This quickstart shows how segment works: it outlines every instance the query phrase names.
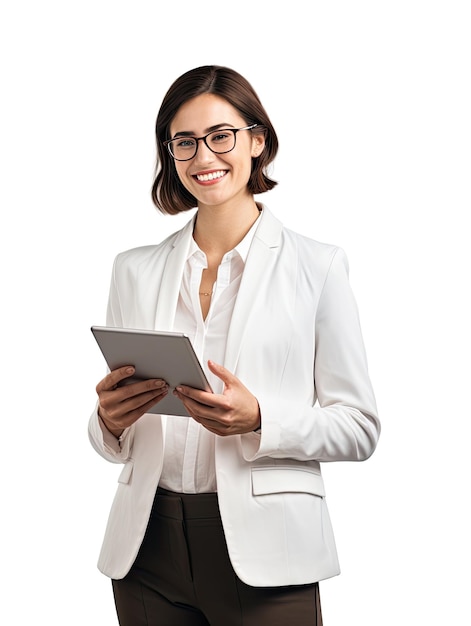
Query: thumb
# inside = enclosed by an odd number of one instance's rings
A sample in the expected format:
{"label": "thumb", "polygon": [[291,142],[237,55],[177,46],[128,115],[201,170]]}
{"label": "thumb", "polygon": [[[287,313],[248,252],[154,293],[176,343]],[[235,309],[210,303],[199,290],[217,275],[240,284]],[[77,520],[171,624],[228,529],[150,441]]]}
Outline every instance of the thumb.
{"label": "thumb", "polygon": [[226,386],[229,385],[235,381],[236,377],[227,369],[225,367],[210,360],[208,360],[208,366],[212,373],[219,377],[223,381]]}

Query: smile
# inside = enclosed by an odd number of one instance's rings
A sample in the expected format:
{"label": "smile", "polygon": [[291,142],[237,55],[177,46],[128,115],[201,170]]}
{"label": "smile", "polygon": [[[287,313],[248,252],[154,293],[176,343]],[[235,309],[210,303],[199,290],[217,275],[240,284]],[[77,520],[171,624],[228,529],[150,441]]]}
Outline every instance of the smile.
{"label": "smile", "polygon": [[226,175],[227,172],[223,170],[218,170],[220,171],[216,171],[204,174],[198,174],[194,176],[198,181],[202,182],[206,182],[216,180],[221,178]]}

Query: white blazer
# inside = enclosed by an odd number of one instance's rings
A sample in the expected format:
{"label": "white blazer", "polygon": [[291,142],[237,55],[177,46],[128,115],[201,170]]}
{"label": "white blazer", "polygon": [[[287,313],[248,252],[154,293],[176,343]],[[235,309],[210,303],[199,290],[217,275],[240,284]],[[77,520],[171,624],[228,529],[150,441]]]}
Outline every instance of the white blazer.
{"label": "white blazer", "polygon": [[[347,260],[341,248],[322,244],[285,228],[265,207],[248,255],[227,338],[227,349],[223,365],[235,374],[257,398],[261,408],[262,432],[216,438],[215,457],[219,505],[231,563],[240,580],[252,586],[278,586],[306,584],[337,575],[340,571],[319,462],[366,460],[374,451],[380,431],[374,395],[370,382],[356,304],[349,285]],[[125,576],[134,562],[145,532],[162,467],[165,417],[146,413],[123,434],[121,448],[111,434],[103,432],[95,409],[88,426],[92,445],[107,461],[125,463],[111,510],[97,567],[108,577],[119,579]],[[119,254],[114,262],[107,318],[108,326],[171,330],[194,220],[158,245],[137,248]]]}

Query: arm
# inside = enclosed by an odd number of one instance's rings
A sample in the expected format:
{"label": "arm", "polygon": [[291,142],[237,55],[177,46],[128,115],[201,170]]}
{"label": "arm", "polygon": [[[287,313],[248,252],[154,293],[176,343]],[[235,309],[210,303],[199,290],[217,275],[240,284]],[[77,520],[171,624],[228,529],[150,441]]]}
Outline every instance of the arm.
{"label": "arm", "polygon": [[[329,268],[319,300],[315,322],[315,338],[316,346],[314,363],[302,365],[313,369],[317,403],[309,402],[304,388],[295,389],[298,377],[286,372],[284,384],[280,385],[280,389],[257,394],[260,407],[262,428],[261,438],[255,434],[243,435],[242,442],[245,458],[249,461],[263,457],[325,461],[359,461],[367,459],[375,449],[380,432],[380,427],[374,395],[368,373],[367,362],[356,304],[348,279],[348,262],[342,250],[338,249]],[[299,362],[294,362],[286,368],[292,372],[299,372]]]}
{"label": "arm", "polygon": [[[164,380],[157,379],[141,381],[130,384],[120,384],[133,375],[135,369],[131,366],[126,366],[108,373],[96,386],[98,401],[89,421],[89,437],[93,447],[101,456],[113,462],[125,462],[131,453],[134,429],[134,425],[136,421],[167,394],[168,387]],[[111,327],[124,326],[120,302],[118,283],[116,276],[119,255],[114,263],[107,312],[107,325]]]}

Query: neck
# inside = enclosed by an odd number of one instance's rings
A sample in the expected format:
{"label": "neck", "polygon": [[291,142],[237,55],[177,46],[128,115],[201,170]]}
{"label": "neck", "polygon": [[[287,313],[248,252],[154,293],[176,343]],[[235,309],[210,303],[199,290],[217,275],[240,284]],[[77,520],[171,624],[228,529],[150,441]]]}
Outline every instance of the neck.
{"label": "neck", "polygon": [[222,256],[237,245],[245,236],[259,216],[259,210],[253,197],[250,202],[246,202],[235,208],[213,207],[199,207],[193,236],[199,247],[208,255]]}

